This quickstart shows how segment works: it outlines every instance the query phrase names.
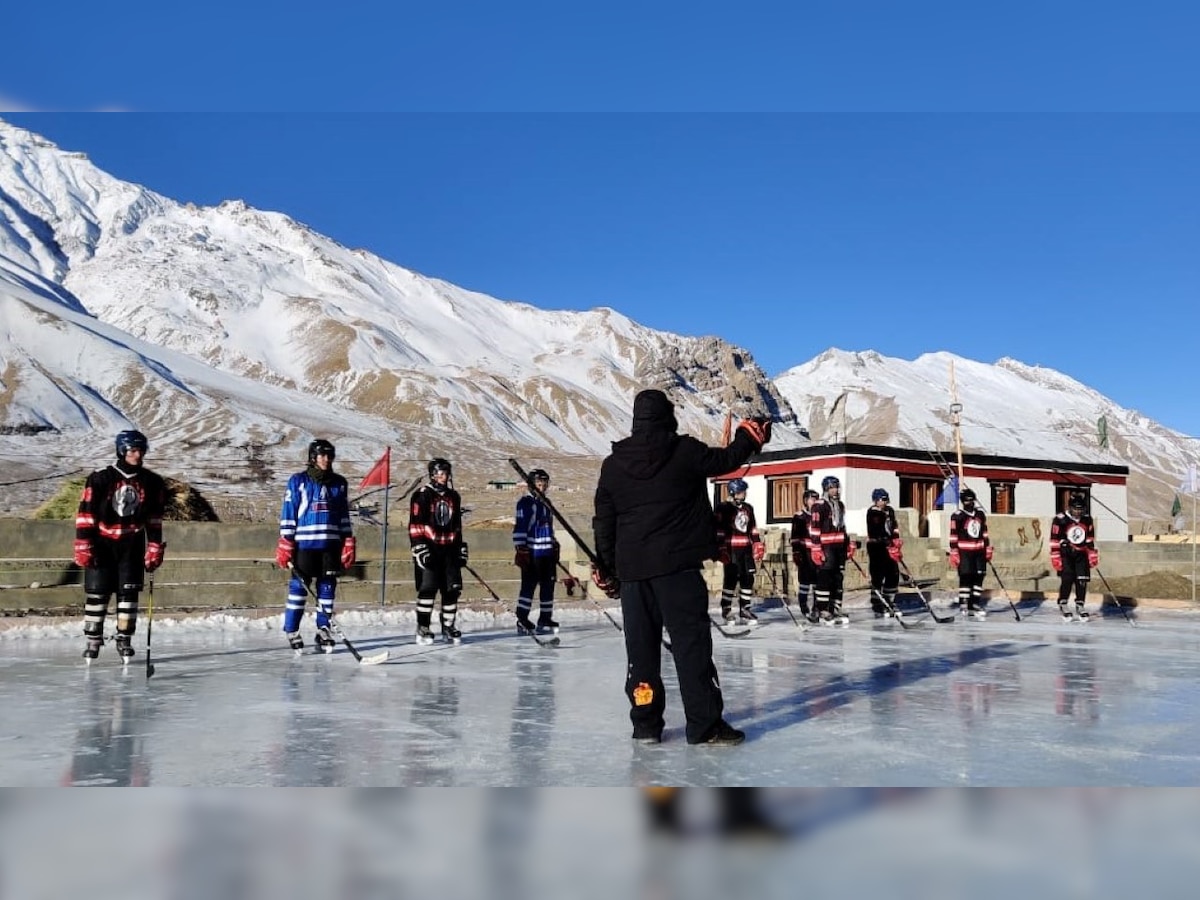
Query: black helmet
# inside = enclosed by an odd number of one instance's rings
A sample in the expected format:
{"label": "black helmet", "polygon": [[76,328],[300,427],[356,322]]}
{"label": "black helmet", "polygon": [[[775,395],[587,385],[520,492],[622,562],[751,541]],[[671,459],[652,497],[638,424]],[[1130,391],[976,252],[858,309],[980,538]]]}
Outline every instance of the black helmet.
{"label": "black helmet", "polygon": [[145,454],[148,450],[148,440],[144,434],[136,430],[123,430],[115,438],[116,453],[118,460],[123,460],[127,451],[131,449],[139,449]]}
{"label": "black helmet", "polygon": [[804,491],[802,498],[803,500],[807,500],[811,498],[819,498],[820,494],[816,491],[811,489],[808,489]]}
{"label": "black helmet", "polygon": [[977,497],[975,491],[969,488],[966,488],[961,491],[960,499],[962,503],[972,502],[973,503],[977,501]]}
{"label": "black helmet", "polygon": [[545,480],[548,484],[550,480],[550,476],[546,470],[538,468],[540,469],[534,469],[528,472],[527,483],[532,486],[536,480]]}
{"label": "black helmet", "polygon": [[840,480],[835,476],[830,475],[822,478],[821,486],[823,491],[827,491],[833,488],[840,488]]}
{"label": "black helmet", "polygon": [[309,465],[315,464],[318,455],[326,455],[332,461],[336,456],[334,445],[326,439],[316,439],[309,444],[308,451],[308,461]]}
{"label": "black helmet", "polygon": [[1086,506],[1086,501],[1084,495],[1079,493],[1074,493],[1069,496],[1068,506],[1069,508],[1083,510]]}
{"label": "black helmet", "polygon": [[450,462],[444,458],[439,457],[430,460],[428,464],[428,473],[431,479],[437,472],[445,472],[449,477],[452,473],[452,467]]}

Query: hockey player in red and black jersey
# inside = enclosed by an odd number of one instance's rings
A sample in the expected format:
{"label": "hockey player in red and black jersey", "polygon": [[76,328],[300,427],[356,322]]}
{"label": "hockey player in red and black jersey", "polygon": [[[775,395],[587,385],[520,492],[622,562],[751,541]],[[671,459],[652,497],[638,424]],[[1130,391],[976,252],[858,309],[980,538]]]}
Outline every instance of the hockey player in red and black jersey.
{"label": "hockey player in red and black jersey", "polygon": [[[758,620],[751,608],[756,565],[764,557],[765,547],[757,527],[754,508],[746,500],[748,485],[744,479],[736,478],[728,483],[729,499],[719,504],[713,513],[717,523],[718,561],[723,565],[723,583],[720,604],[724,622],[732,624],[739,619],[743,624],[755,626]],[[736,618],[732,611],[735,590],[738,594],[740,614]]]}
{"label": "hockey player in red and black jersey", "polygon": [[872,591],[871,598],[872,608],[877,618],[901,614],[896,601],[899,581],[899,562],[902,558],[902,542],[894,509],[889,504],[890,497],[884,488],[876,488],[872,494],[872,506],[866,511],[867,550]]}
{"label": "hockey player in red and black jersey", "polygon": [[336,452],[334,445],[326,439],[316,439],[309,443],[306,469],[290,476],[281,507],[276,555],[277,566],[291,571],[282,627],[292,649],[298,652],[304,647],[299,630],[307,598],[315,580],[316,614],[315,645],[320,652],[332,654],[336,643],[331,627],[338,576],[356,563],[356,541],[352,534],[349,506],[349,488],[346,479],[333,469]]}
{"label": "hockey player in red and black jersey", "polygon": [[981,619],[987,617],[982,602],[982,587],[986,574],[987,563],[991,560],[994,552],[990,542],[986,514],[978,506],[975,492],[969,488],[964,488],[960,495],[961,508],[950,516],[949,537],[949,564],[958,572],[960,609],[965,616]]}
{"label": "hockey player in red and black jersey", "polygon": [[115,438],[116,461],[87,477],[77,512],[73,561],[84,570],[84,634],[87,642],[82,656],[90,662],[99,655],[109,599],[115,591],[117,600],[116,648],[124,663],[135,654],[130,642],[136,628],[139,592],[143,589],[145,573],[154,571],[162,564],[165,548],[161,529],[167,496],[164,479],[142,466],[149,442],[139,430],[121,431]]}
{"label": "hockey player in red and black jersey", "polygon": [[1058,605],[1065,621],[1073,619],[1068,602],[1073,587],[1075,593],[1075,610],[1080,620],[1088,620],[1088,615],[1084,607],[1091,569],[1099,565],[1099,556],[1095,546],[1094,525],[1092,518],[1086,511],[1086,502],[1083,494],[1075,493],[1070,496],[1067,509],[1056,515],[1052,523],[1049,536],[1049,548],[1052,567],[1060,574]]}
{"label": "hockey player in red and black jersey", "polygon": [[449,461],[439,456],[428,463],[429,482],[414,493],[410,504],[409,532],[417,595],[417,624],[416,643],[431,644],[434,640],[431,626],[435,598],[440,593],[441,601],[440,620],[442,639],[449,643],[461,643],[462,635],[456,627],[457,602],[462,590],[461,568],[469,560],[469,551],[462,534],[462,502],[459,494],[452,486],[452,467]]}
{"label": "hockey player in red and black jersey", "polygon": [[792,517],[790,540],[793,561],[797,567],[798,587],[797,599],[802,613],[808,618],[813,619],[814,615],[810,606],[813,587],[815,583],[816,571],[812,563],[808,550],[809,536],[808,532],[810,518],[809,509],[814,501],[821,496],[815,491],[810,489],[805,491],[802,497],[803,509]]}
{"label": "hockey player in red and black jersey", "polygon": [[855,544],[849,538],[845,524],[845,507],[840,498],[840,480],[834,476],[827,476],[822,481],[822,496],[809,507],[809,555],[816,572],[815,604],[819,621],[828,625],[847,625],[850,619],[842,610],[845,563],[854,556]]}

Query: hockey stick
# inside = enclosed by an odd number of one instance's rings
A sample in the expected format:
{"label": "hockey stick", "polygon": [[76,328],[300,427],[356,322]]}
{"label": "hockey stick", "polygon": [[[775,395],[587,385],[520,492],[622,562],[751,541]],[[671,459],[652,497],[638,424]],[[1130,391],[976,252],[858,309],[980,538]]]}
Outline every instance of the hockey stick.
{"label": "hockey stick", "polygon": [[796,627],[803,631],[807,631],[809,626],[796,618],[795,614],[791,611],[787,596],[782,594],[781,600],[785,608]]}
{"label": "hockey stick", "polygon": [[148,583],[148,603],[147,620],[146,643],[146,660],[145,673],[147,680],[155,674],[155,667],[151,661],[151,637],[153,614],[154,580],[153,573],[150,573]]}
{"label": "hockey stick", "polygon": [[933,619],[940,624],[951,624],[955,621],[954,617],[943,618],[938,616],[913,576],[906,563],[901,559],[899,564],[907,579],[908,585],[915,590],[918,595]]}
{"label": "hockey stick", "polygon": [[[906,622],[904,616],[893,603],[889,602],[880,589],[876,591],[872,584],[872,592],[879,600],[884,607],[891,611],[893,616],[901,625],[906,630],[917,626],[916,622]],[[850,561],[854,564],[864,579],[869,583],[872,583],[870,577],[855,557],[850,557]]]}
{"label": "hockey stick", "polygon": [[[509,607],[491,587],[470,565],[463,563],[461,568],[464,568],[488,591],[496,602],[501,606],[507,614],[512,612]],[[560,640],[556,635],[548,639],[544,639],[532,632],[525,633],[540,645],[539,646],[550,648],[556,647],[560,644]]]}
{"label": "hockey stick", "polygon": [[623,626],[615,620],[603,606],[599,602],[588,595],[587,588],[587,584],[573,575],[567,567],[558,560],[556,560],[556,564],[567,576],[580,584],[582,593],[585,599],[590,600],[605,616],[616,629],[620,632],[624,631]]}
{"label": "hockey stick", "polygon": [[[369,656],[363,656],[345,635],[339,623],[334,619],[333,614],[328,613],[329,631],[342,641],[360,665],[377,665],[389,659],[389,651],[385,650]],[[295,574],[305,591],[317,604],[317,611],[320,612],[320,601],[305,580],[297,573],[293,564],[289,563],[288,568]]]}
{"label": "hockey stick", "polygon": [[998,573],[994,564],[989,561],[988,562],[993,574],[1010,605],[1018,622],[1022,621],[1021,617],[1015,605],[1009,597],[1007,590]]}
{"label": "hockey stick", "polygon": [[1116,594],[1112,590],[1104,575],[1097,566],[1096,571],[1100,577],[1109,593],[1127,621],[1132,626],[1136,625],[1135,621],[1126,612],[1124,606]]}

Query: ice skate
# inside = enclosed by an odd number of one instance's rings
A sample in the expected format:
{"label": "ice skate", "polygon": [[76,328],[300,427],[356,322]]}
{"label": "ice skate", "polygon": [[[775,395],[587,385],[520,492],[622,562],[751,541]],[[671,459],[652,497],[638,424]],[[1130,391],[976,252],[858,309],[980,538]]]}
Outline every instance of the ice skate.
{"label": "ice skate", "polygon": [[535,628],[533,624],[527,616],[523,616],[518,614],[516,627],[518,635],[525,636],[535,634]]}
{"label": "ice skate", "polygon": [[434,641],[434,635],[429,625],[418,625],[416,631],[415,642],[419,645],[431,645]]}
{"label": "ice skate", "polygon": [[539,617],[536,627],[536,632],[541,635],[550,634],[557,634],[559,630],[559,624],[549,616],[544,615]]}
{"label": "ice skate", "polygon": [[316,648],[319,652],[327,654],[332,654],[337,643],[332,634],[328,626],[321,626],[317,628],[315,638]]}
{"label": "ice skate", "polygon": [[1076,609],[1076,615],[1081,622],[1086,622],[1090,620],[1090,615],[1081,604],[1077,604]]}
{"label": "ice skate", "polygon": [[304,644],[303,640],[298,631],[296,632],[285,632],[290,647],[294,652],[298,654],[303,650]]}
{"label": "ice skate", "polygon": [[444,642],[450,644],[460,644],[462,641],[462,633],[452,624],[447,624],[443,623],[441,630],[441,635]]}
{"label": "ice skate", "polygon": [[1072,623],[1075,621],[1075,617],[1069,607],[1064,603],[1060,603],[1059,606],[1064,623]]}
{"label": "ice skate", "polygon": [[86,645],[81,657],[88,661],[89,666],[91,661],[98,657],[102,644],[101,638],[88,637]]}
{"label": "ice skate", "polygon": [[134,651],[131,645],[131,636],[127,635],[119,634],[116,637],[116,646],[118,654],[121,658],[123,664],[127,664],[134,655]]}
{"label": "ice skate", "polygon": [[749,606],[743,606],[739,612],[739,623],[746,626],[751,627],[757,626],[759,621],[757,616]]}
{"label": "ice skate", "polygon": [[732,611],[731,607],[725,607],[723,606],[721,610],[722,623],[727,626],[736,626],[738,621],[736,616]]}
{"label": "ice skate", "polygon": [[734,728],[722,719],[708,737],[699,742],[700,744],[731,746],[738,745],[744,742],[746,736],[744,732]]}
{"label": "ice skate", "polygon": [[985,610],[981,607],[969,606],[967,609],[966,614],[968,618],[974,618],[978,620],[982,620],[986,618],[987,614]]}

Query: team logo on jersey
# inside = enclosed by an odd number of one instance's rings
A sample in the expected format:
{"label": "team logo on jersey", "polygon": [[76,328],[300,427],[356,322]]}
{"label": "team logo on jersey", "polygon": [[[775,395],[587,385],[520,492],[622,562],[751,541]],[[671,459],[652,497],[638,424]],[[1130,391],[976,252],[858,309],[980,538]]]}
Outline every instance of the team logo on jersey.
{"label": "team logo on jersey", "polygon": [[972,518],[966,523],[965,532],[971,538],[976,539],[980,537],[982,533],[982,525],[979,520]]}
{"label": "team logo on jersey", "polygon": [[125,518],[130,518],[135,516],[140,508],[142,499],[139,489],[130,483],[122,483],[113,493],[111,499],[111,506],[118,517]]}
{"label": "team logo on jersey", "polygon": [[747,511],[743,507],[735,513],[733,523],[735,529],[740,533],[746,533],[749,527],[750,517]]}
{"label": "team logo on jersey", "polygon": [[1073,545],[1082,545],[1086,540],[1086,530],[1082,525],[1076,524],[1069,526],[1066,532],[1067,540]]}
{"label": "team logo on jersey", "polygon": [[447,498],[439,497],[433,503],[431,509],[431,516],[433,523],[443,528],[448,526],[452,523],[455,509],[454,503]]}

